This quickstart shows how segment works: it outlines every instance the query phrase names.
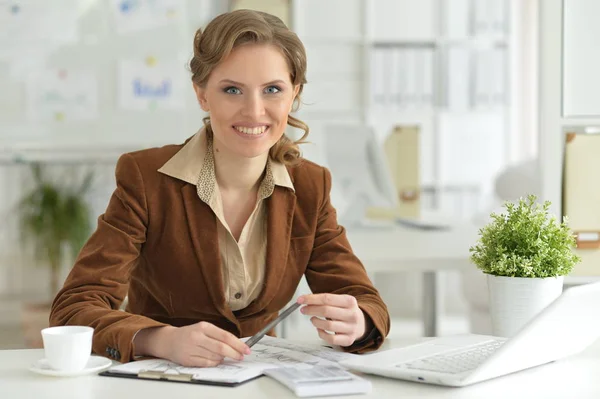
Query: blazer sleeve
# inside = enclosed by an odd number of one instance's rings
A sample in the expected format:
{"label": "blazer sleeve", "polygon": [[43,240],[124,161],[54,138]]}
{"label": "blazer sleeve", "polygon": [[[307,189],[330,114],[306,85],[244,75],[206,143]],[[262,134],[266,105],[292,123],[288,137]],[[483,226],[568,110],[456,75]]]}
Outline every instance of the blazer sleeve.
{"label": "blazer sleeve", "polygon": [[362,353],[374,350],[380,347],[390,328],[390,319],[387,307],[371,282],[360,260],[355,256],[347,239],[345,228],[338,225],[336,212],[330,201],[331,179],[330,171],[323,167],[323,197],[319,208],[317,225],[313,250],[305,275],[311,290],[315,293],[347,294],[355,297],[360,308],[372,321],[374,325],[374,331],[368,331],[365,338],[344,349],[349,352]]}
{"label": "blazer sleeve", "polygon": [[71,325],[82,325],[94,327],[93,344],[93,352],[103,355],[107,355],[122,362],[132,361],[134,350],[132,342],[135,335],[140,329],[166,325],[145,317],[118,310],[128,292],[129,282],[132,270],[136,267],[142,246],[145,241],[148,222],[148,213],[144,185],[139,167],[132,155],[126,153],[118,160],[116,168],[116,189],[112,195],[105,213],[99,217],[97,228],[82,249],[62,288],[53,301],[50,317],[50,326]]}

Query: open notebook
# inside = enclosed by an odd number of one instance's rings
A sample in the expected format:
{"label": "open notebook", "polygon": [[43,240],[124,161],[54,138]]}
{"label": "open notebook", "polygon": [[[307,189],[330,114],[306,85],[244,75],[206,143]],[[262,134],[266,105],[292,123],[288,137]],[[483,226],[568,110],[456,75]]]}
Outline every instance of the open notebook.
{"label": "open notebook", "polygon": [[[159,359],[147,359],[114,366],[101,373],[102,376],[160,380],[201,384],[228,386],[236,386],[261,376],[268,370],[282,368],[309,369],[318,366],[339,368],[339,362],[358,356],[320,346],[294,343],[281,339],[270,337],[264,337],[261,341],[253,346],[251,355],[247,355],[243,361],[238,361],[227,359],[220,366],[209,368],[196,368],[184,367],[170,361]],[[333,380],[329,384],[326,378],[313,385],[331,388],[335,385],[339,389],[334,389],[332,394],[338,394],[339,390],[343,388],[345,393],[364,393],[370,391],[370,381],[358,377],[341,384],[339,380]]]}

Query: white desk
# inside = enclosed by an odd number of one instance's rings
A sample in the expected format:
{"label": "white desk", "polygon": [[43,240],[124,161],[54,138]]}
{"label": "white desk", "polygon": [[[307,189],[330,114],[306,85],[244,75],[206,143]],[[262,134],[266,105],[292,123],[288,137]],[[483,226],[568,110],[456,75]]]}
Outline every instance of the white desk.
{"label": "white desk", "polygon": [[438,295],[438,272],[446,270],[467,270],[477,268],[469,259],[470,255],[469,248],[477,243],[479,227],[471,223],[455,224],[450,230],[425,230],[397,225],[392,228],[375,229],[377,228],[359,229],[348,228],[348,237],[355,253],[363,263],[368,273],[384,272],[400,272],[415,271],[423,273],[423,323],[425,336],[438,336],[438,317],[440,310],[440,299]]}
{"label": "white desk", "polygon": [[[235,388],[219,387],[152,381],[144,381],[105,377],[94,375],[70,378],[60,378],[37,375],[27,370],[29,365],[43,356],[43,350],[0,350],[0,397],[8,399],[17,398],[80,399],[96,398],[131,399],[135,397],[164,399],[171,398],[185,399],[232,398],[256,399],[271,398],[283,399],[295,397],[291,391],[267,377],[262,377]],[[453,388],[434,386],[367,375],[374,385],[370,395],[348,396],[348,398],[459,398],[463,399],[476,398],[561,398],[600,398],[600,382],[597,377],[600,373],[600,341],[584,353],[561,361],[463,388]],[[415,340],[388,341],[383,348],[400,347],[419,341]]]}
{"label": "white desk", "polygon": [[[471,223],[455,223],[449,230],[426,230],[396,225],[392,228],[373,228],[361,229],[351,228],[347,229],[348,238],[355,253],[363,263],[368,273],[385,272],[421,272],[423,276],[423,328],[425,337],[433,337],[438,335],[438,320],[440,312],[440,298],[438,294],[438,272],[452,270],[456,271],[469,270],[476,270],[476,266],[470,261],[470,253],[469,248],[477,243],[479,236],[478,232],[481,227]],[[565,278],[565,285],[575,285],[588,283],[599,280],[599,276],[588,276],[570,275]]]}

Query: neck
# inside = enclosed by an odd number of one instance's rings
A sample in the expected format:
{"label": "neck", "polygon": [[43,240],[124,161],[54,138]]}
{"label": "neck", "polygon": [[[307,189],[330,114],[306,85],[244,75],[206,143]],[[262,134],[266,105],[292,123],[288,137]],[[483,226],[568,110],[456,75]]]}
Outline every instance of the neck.
{"label": "neck", "polygon": [[217,182],[222,190],[228,191],[232,190],[246,192],[250,192],[254,190],[259,186],[266,164],[268,157],[268,153],[254,158],[244,158],[230,154],[224,151],[219,151],[215,148],[213,148],[215,167],[215,174]]}

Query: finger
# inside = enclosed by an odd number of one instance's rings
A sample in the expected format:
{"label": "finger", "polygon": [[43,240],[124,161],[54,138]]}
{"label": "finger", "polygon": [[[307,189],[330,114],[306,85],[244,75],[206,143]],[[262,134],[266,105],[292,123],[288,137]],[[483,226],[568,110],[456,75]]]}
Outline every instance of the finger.
{"label": "finger", "polygon": [[349,335],[343,334],[330,334],[323,330],[318,328],[317,329],[319,337],[327,342],[332,345],[345,346],[350,346],[355,341]]}
{"label": "finger", "polygon": [[223,356],[211,351],[208,349],[204,347],[199,346],[189,355],[196,357],[202,357],[207,359],[210,360],[221,362],[225,359],[224,358]]}
{"label": "finger", "polygon": [[311,320],[312,324],[319,329],[322,329],[334,333],[338,333],[348,334],[353,332],[353,327],[351,324],[339,321],[334,321],[324,320],[317,317],[312,317]]}
{"label": "finger", "polygon": [[222,360],[216,360],[208,359],[202,356],[196,356],[192,355],[189,359],[189,362],[185,362],[188,364],[182,364],[183,366],[188,367],[215,367],[222,363]]}
{"label": "finger", "polygon": [[240,355],[246,354],[250,354],[250,348],[243,342],[235,336],[229,332],[224,330],[209,323],[205,323],[202,327],[202,329],[205,335],[218,341],[222,342],[231,348]]}
{"label": "finger", "polygon": [[346,321],[350,321],[352,318],[354,312],[349,309],[330,306],[318,305],[308,305],[301,308],[301,313],[306,315],[317,316],[328,318],[333,320]]}
{"label": "finger", "polygon": [[302,304],[311,305],[326,305],[345,308],[350,308],[356,306],[357,303],[356,298],[350,295],[341,295],[335,294],[326,293],[322,294],[309,294],[298,297],[298,302]]}
{"label": "finger", "polygon": [[328,333],[324,330],[319,328],[317,328],[317,330],[319,337],[325,341],[330,344],[332,344],[332,339],[330,338],[334,335]]}
{"label": "finger", "polygon": [[210,337],[206,336],[204,342],[203,340],[202,346],[208,350],[221,356],[226,357],[237,360],[243,360],[243,355],[226,343],[217,339]]}

